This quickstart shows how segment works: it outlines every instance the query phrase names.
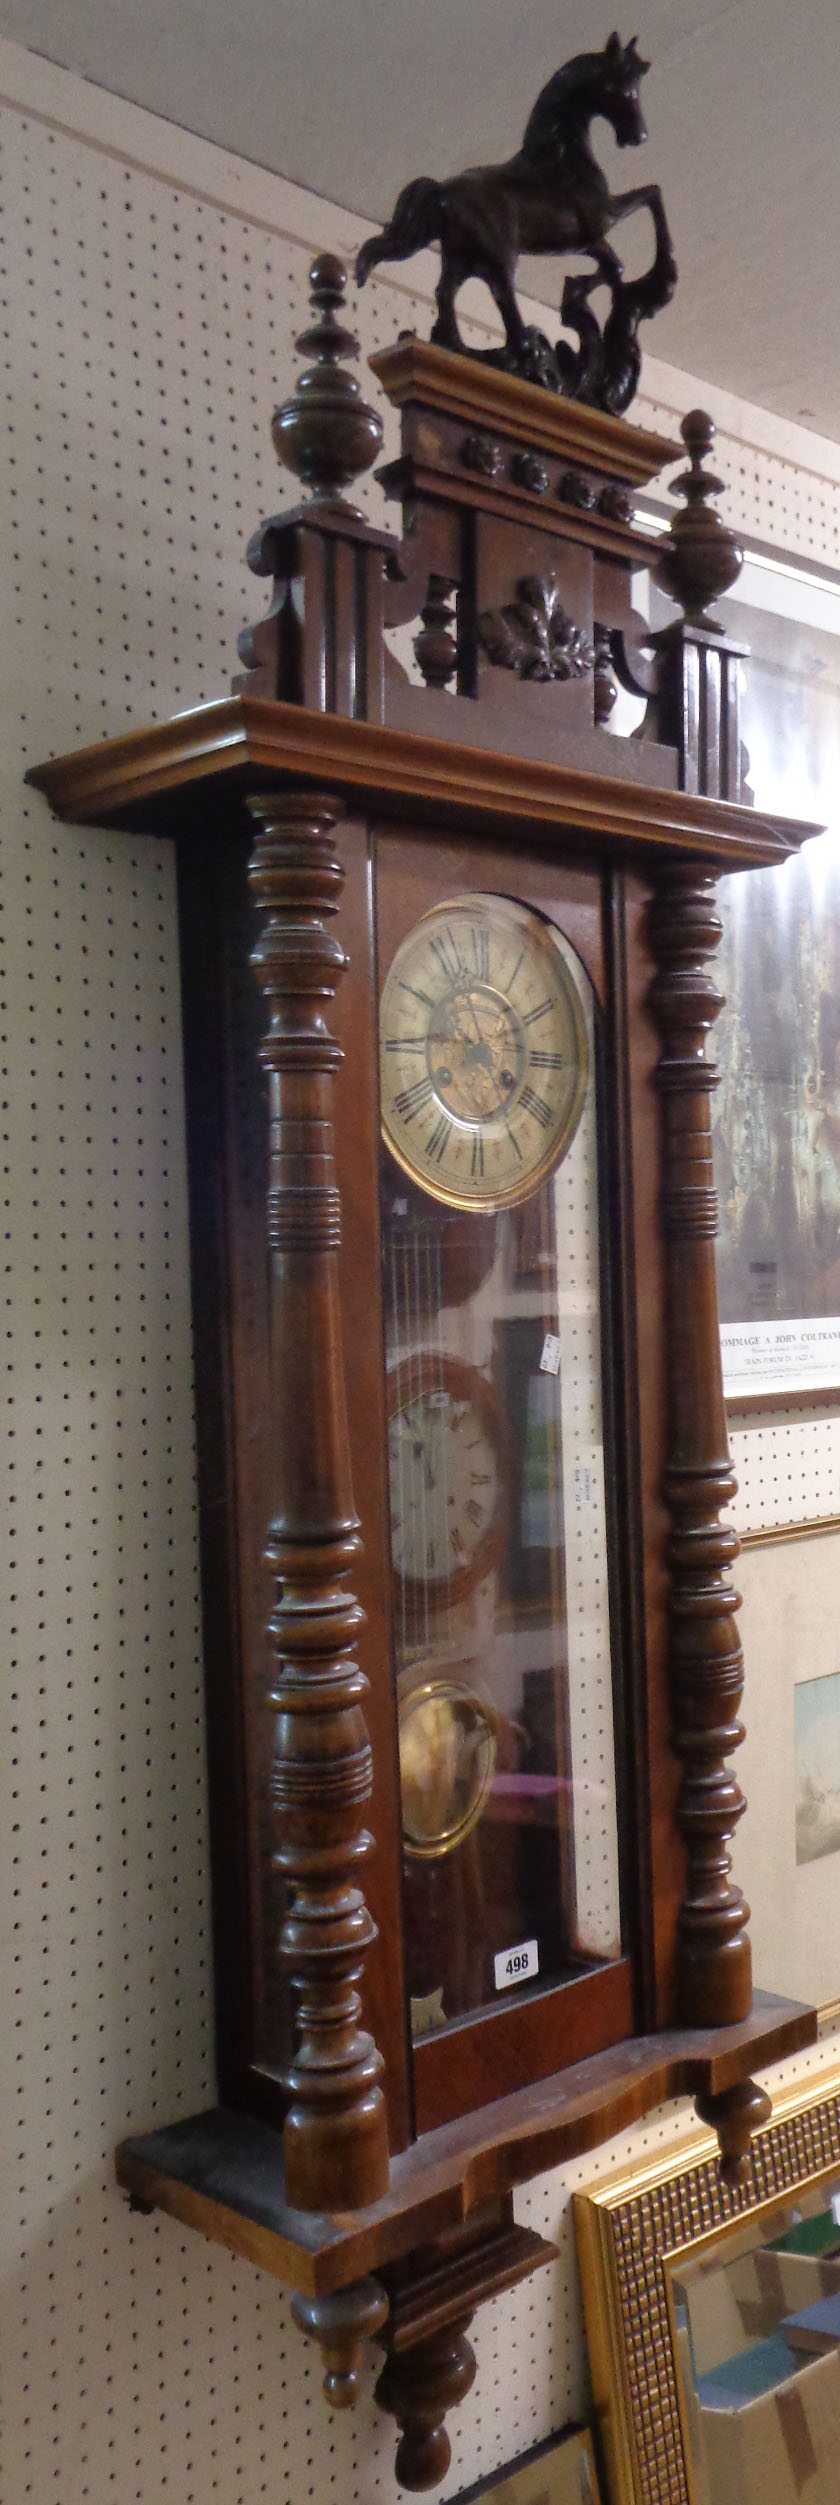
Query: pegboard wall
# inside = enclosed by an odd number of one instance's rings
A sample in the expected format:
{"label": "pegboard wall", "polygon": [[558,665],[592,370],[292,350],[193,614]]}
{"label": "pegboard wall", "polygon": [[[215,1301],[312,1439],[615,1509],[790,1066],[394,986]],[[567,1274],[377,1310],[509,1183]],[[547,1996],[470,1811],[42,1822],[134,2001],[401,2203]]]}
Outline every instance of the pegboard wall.
{"label": "pegboard wall", "polygon": [[[307,314],[307,264],[321,243],[352,250],[359,224],[7,45],[1,45],[4,405],[9,473],[1,575],[7,601],[2,751],[3,1129],[6,1332],[7,1618],[9,1946],[2,2066],[10,2174],[4,2204],[5,2500],[60,2505],[257,2505],[393,2505],[393,2431],[374,2409],[371,2377],[356,2413],[332,2419],[321,2405],[318,2361],[289,2324],[286,2300],[272,2282],[162,2218],[134,2220],[112,2184],[113,2143],[213,2098],[204,1770],[190,1387],[187,1247],[173,869],[168,847],[58,828],[21,784],[27,763],[217,695],[235,667],[235,633],[263,604],[242,555],[253,525],[279,500],[267,420],[293,377],[292,338]],[[524,2195],[520,2212],[560,2244],[560,2261],[478,2321],[479,2382],[456,2422],[448,2497],[586,2408],[586,2379],[568,2205],[569,2189],[676,2127],[662,2114],[645,2131]],[[745,448],[742,432],[720,442],[741,526],[803,554],[837,562],[839,493],[831,446],[808,472]],[[354,311],[368,351],[427,310],[405,285],[380,281]],[[676,376],[669,405],[661,396],[639,413],[669,427],[698,393]]]}
{"label": "pegboard wall", "polygon": [[[698,401],[712,412],[717,429],[713,464],[726,489],[726,519],[748,539],[798,563],[826,569],[840,569],[840,446],[823,443],[804,429],[778,424],[699,379],[672,374],[649,359],[643,369],[649,389],[637,399],[640,416],[658,431],[673,434],[685,412]],[[782,440],[781,446],[759,439],[773,430]],[[648,378],[658,377],[655,394]]]}
{"label": "pegboard wall", "polygon": [[741,1413],[732,1412],[730,1443],[738,1481],[737,1522],[742,1535],[778,1532],[805,1524],[836,1524],[840,1510],[840,1419],[836,1401],[791,1400],[771,1409],[762,1404],[759,1423],[738,1423]]}

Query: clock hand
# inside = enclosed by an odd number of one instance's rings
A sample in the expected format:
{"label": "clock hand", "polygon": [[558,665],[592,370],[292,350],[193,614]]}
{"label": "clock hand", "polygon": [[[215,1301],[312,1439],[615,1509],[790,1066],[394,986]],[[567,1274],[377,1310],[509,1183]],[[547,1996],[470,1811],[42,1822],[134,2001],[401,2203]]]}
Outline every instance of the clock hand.
{"label": "clock hand", "polygon": [[432,1492],[437,1484],[432,1471],[428,1456],[422,1439],[417,1439],[413,1445],[413,1457],[417,1460],[421,1460],[424,1466],[426,1477],[426,1484],[427,1492]]}
{"label": "clock hand", "polygon": [[[491,1067],[490,1049],[483,1035],[476,1010],[471,996],[468,992],[460,1004],[457,999],[453,1001],[453,1008],[458,1024],[457,1032],[452,1038],[440,1039],[461,1043],[468,1063],[478,1061],[482,1066]],[[475,1029],[475,1038],[465,1031],[464,1013],[468,1010]]]}

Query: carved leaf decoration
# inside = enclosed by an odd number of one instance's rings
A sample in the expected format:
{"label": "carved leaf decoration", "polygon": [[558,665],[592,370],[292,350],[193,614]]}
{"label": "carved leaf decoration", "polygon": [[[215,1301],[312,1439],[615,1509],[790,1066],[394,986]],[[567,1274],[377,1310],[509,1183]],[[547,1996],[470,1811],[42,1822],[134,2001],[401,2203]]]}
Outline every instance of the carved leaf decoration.
{"label": "carved leaf decoration", "polygon": [[528,576],[518,581],[517,598],[500,610],[482,612],[477,623],[478,638],[491,663],[513,671],[520,678],[535,681],[566,681],[587,675],[594,667],[594,648],[591,641],[562,608],[556,578],[553,573],[544,577]]}

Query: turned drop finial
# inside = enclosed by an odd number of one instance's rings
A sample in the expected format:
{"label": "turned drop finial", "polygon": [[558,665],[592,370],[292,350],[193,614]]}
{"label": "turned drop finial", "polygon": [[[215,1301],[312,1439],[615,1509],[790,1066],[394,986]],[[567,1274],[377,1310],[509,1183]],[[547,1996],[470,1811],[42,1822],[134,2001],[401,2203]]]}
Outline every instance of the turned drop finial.
{"label": "turned drop finial", "polygon": [[356,337],[338,318],[348,283],[343,263],[332,253],[320,253],[310,268],[310,283],[314,320],[295,341],[300,352],[316,361],[300,375],[292,396],[273,413],[272,437],[278,458],[310,491],[314,503],[339,512],[356,511],[339,492],[370,466],[381,448],[383,429],[379,416],[364,400],[357,380],[342,370],[344,361],[359,354]]}
{"label": "turned drop finial", "polygon": [[714,629],[717,622],[707,614],[709,605],[730,589],[740,575],[744,555],[734,533],[711,508],[708,499],[723,492],[723,481],[701,466],[712,450],[715,436],[714,422],[706,412],[694,409],[684,417],[680,429],[692,465],[674,481],[669,492],[685,499],[685,509],[675,515],[653,571],[657,583],[683,610],[689,623]]}
{"label": "turned drop finial", "polygon": [[716,2129],[720,2147],[720,2178],[723,2185],[735,2191],[752,2179],[752,2139],[772,2118],[771,2100],[757,2082],[746,2080],[716,2094],[696,2097],[695,2104],[699,2118]]}

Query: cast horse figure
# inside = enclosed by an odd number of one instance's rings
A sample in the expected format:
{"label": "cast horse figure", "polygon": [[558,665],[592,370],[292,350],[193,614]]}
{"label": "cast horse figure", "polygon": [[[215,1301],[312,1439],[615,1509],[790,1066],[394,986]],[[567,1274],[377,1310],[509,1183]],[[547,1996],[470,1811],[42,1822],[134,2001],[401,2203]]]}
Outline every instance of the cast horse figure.
{"label": "cast horse figure", "polygon": [[[403,188],[387,227],[361,247],[355,268],[359,285],[379,261],[403,259],[437,241],[442,262],[432,341],[463,354],[469,353],[458,329],[454,299],[470,276],[485,280],[503,319],[506,343],[500,359],[507,369],[611,405],[604,375],[593,379],[591,345],[592,314],[587,312],[588,353],[576,362],[566,346],[557,361],[542,335],[527,330],[513,290],[519,254],[580,253],[593,256],[595,267],[589,280],[575,283],[577,307],[603,281],[610,287],[614,311],[633,324],[669,300],[676,282],[676,269],[659,186],[651,183],[614,195],[590,147],[590,124],[599,114],[609,122],[620,147],[640,145],[647,137],[638,84],[650,65],[639,57],[635,37],[625,46],[614,32],[601,52],[577,55],[552,77],[534,104],[519,152],[500,165],[472,169],[441,181],[421,176]],[[606,236],[615,225],[641,207],[652,212],[657,246],[654,267],[640,282],[624,282],[622,264]],[[633,285],[643,291],[636,306]]]}

